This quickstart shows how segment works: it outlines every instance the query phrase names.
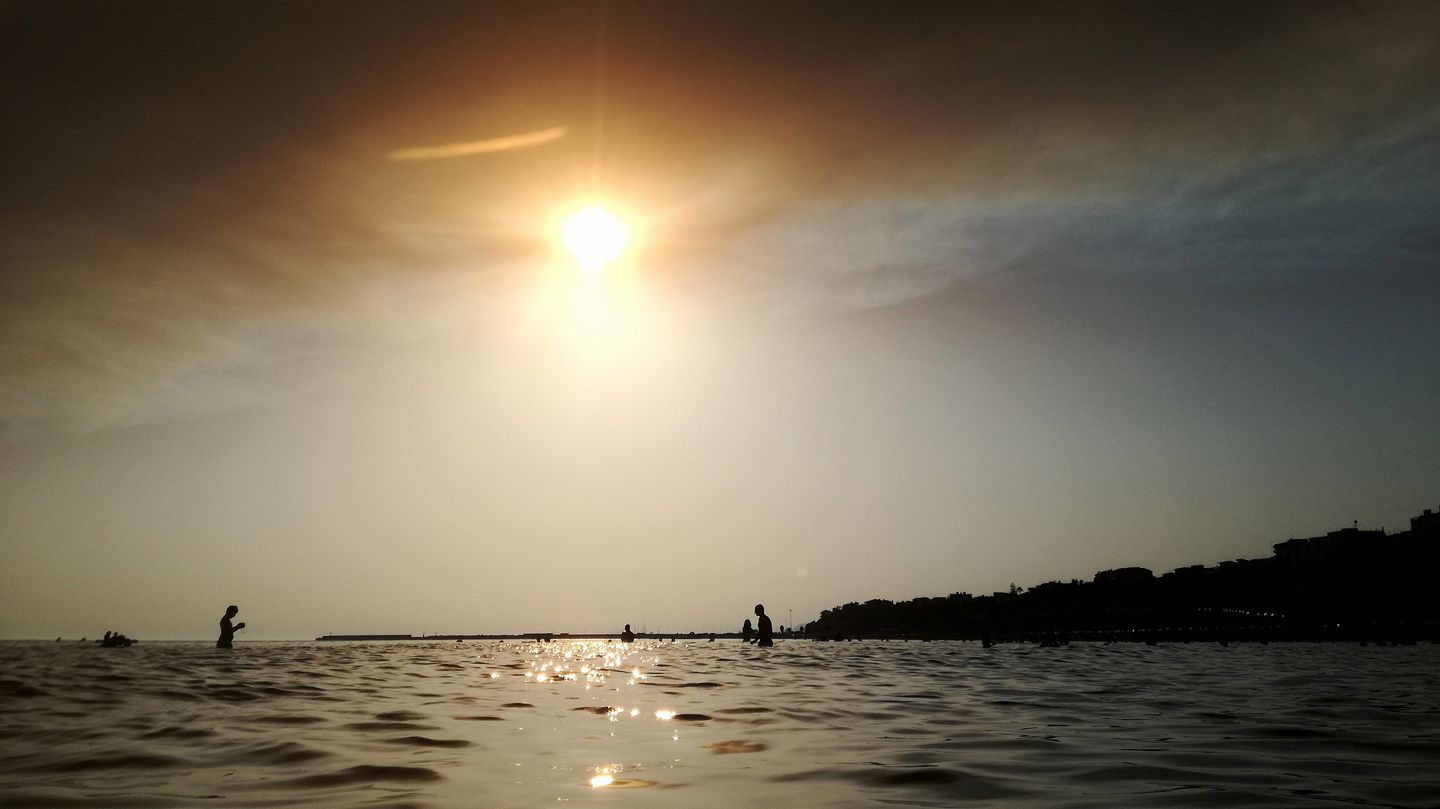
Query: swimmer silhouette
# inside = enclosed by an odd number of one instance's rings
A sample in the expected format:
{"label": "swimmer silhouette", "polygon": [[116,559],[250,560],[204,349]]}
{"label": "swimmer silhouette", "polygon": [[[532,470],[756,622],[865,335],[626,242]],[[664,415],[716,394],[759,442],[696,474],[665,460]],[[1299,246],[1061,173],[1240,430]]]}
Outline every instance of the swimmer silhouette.
{"label": "swimmer silhouette", "polygon": [[242,629],[247,625],[243,622],[232,625],[231,620],[239,611],[238,606],[230,605],[220,620],[220,635],[217,641],[216,648],[231,648],[235,632]]}
{"label": "swimmer silhouette", "polygon": [[773,641],[772,636],[773,632],[771,619],[765,614],[763,604],[757,604],[753,610],[758,619],[758,632],[757,645],[763,647],[769,647],[773,646]]}
{"label": "swimmer silhouette", "polygon": [[741,632],[743,641],[748,643],[751,639],[754,633],[751,622],[747,617],[743,623]]}
{"label": "swimmer silhouette", "polygon": [[104,637],[100,640],[94,642],[103,647],[109,648],[120,647],[128,647],[134,644],[134,640],[127,637],[120,633],[112,631],[107,631]]}
{"label": "swimmer silhouette", "polygon": [[620,641],[628,643],[635,641],[635,635],[631,630],[630,624],[626,624],[623,631],[620,636]]}

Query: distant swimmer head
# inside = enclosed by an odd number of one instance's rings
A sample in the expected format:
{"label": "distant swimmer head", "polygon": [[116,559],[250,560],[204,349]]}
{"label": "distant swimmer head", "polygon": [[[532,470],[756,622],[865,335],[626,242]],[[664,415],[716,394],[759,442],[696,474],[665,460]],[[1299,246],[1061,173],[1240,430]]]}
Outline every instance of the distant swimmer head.
{"label": "distant swimmer head", "polygon": [[238,613],[239,607],[235,605],[229,605],[226,610],[226,615],[232,617]]}
{"label": "distant swimmer head", "polygon": [[624,629],[625,632],[632,632],[631,627],[629,624],[625,624]]}
{"label": "distant swimmer head", "polygon": [[764,615],[764,608],[763,604],[757,604],[754,608],[754,614],[758,616]]}

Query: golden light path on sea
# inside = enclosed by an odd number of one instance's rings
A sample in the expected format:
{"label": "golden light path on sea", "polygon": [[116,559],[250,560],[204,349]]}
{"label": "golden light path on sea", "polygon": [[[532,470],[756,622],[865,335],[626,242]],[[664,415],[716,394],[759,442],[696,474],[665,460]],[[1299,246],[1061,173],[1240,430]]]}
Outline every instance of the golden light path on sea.
{"label": "golden light path on sea", "polygon": [[[622,688],[642,684],[649,676],[648,671],[661,664],[661,658],[643,646],[610,641],[577,641],[562,643],[536,643],[531,649],[532,657],[522,677],[529,683],[565,686],[572,683],[586,691],[609,690],[620,693]],[[620,777],[624,770],[624,764],[606,762],[595,765],[588,778],[589,787],[615,789],[653,786],[654,782],[640,779]],[[611,705],[583,708],[606,717],[611,722],[641,717],[642,710],[636,706]],[[674,709],[662,708],[653,711],[654,720],[664,722],[674,720],[679,714]],[[492,671],[483,676],[495,680],[505,675]],[[671,733],[671,740],[679,742],[679,729]],[[611,684],[612,677],[623,678],[623,683]]]}

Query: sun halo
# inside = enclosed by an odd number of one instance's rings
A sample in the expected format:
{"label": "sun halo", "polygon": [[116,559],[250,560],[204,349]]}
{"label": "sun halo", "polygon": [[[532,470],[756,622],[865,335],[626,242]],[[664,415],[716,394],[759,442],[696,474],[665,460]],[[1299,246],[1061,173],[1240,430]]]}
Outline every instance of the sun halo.
{"label": "sun halo", "polygon": [[588,205],[564,218],[561,226],[560,242],[586,272],[596,272],[620,258],[625,252],[631,241],[630,230],[623,221],[602,205]]}

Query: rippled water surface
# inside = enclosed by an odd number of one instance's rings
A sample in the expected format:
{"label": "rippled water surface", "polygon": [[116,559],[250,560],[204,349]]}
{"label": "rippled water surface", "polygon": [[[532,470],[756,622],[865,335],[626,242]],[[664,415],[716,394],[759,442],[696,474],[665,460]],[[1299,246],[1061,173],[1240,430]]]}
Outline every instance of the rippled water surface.
{"label": "rippled water surface", "polygon": [[1138,645],[1004,646],[986,650],[969,643],[782,643],[766,651],[734,641],[643,643],[245,643],[230,651],[180,643],[107,650],[79,643],[0,645],[0,806],[218,806],[512,807],[557,805],[748,807],[861,806],[1440,806],[1440,647]]}

